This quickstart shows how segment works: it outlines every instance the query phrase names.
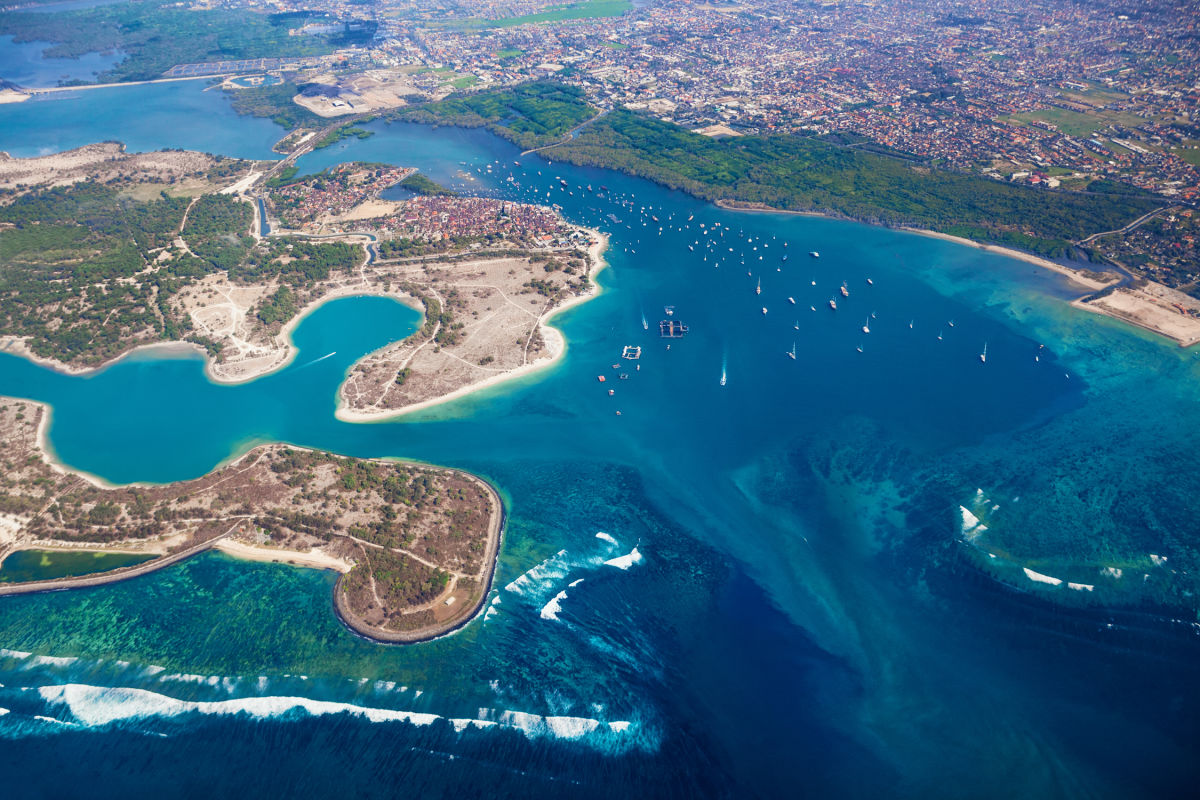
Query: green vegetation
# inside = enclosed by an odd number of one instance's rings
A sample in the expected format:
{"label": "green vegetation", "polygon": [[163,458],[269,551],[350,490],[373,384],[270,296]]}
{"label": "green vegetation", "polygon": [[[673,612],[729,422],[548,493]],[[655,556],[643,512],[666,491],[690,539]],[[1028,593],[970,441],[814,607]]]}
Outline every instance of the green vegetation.
{"label": "green vegetation", "polygon": [[401,181],[398,185],[418,195],[435,196],[455,196],[457,193],[444,187],[418,172],[413,174]]}
{"label": "green vegetation", "polygon": [[524,148],[536,147],[553,142],[596,113],[587,105],[581,89],[544,82],[536,82],[501,91],[483,93],[462,97],[451,97],[441,101],[399,111],[395,117],[401,120],[431,124],[445,124],[463,127],[484,127]]}
{"label": "green vegetation", "polygon": [[[109,186],[86,182],[71,186],[36,190],[0,206],[0,287],[0,336],[28,336],[31,349],[38,355],[68,362],[94,364],[112,358],[138,344],[189,338],[213,353],[215,344],[191,333],[191,321],[170,302],[182,287],[206,275],[225,270],[232,281],[276,280],[293,289],[310,286],[335,271],[348,271],[362,262],[362,249],[348,243],[269,239],[257,244],[247,233],[254,213],[250,205],[226,195],[204,195],[193,201],[163,193],[151,201],[138,201]],[[296,311],[281,291],[258,314],[267,324],[289,318]],[[187,247],[176,246],[180,237]]]}
{"label": "green vegetation", "polygon": [[50,57],[77,57],[86,53],[119,50],[127,54],[127,58],[98,77],[99,82],[133,81],[157,78],[174,64],[239,59],[322,55],[363,36],[363,32],[330,36],[289,36],[288,28],[304,22],[284,15],[269,16],[255,12],[216,10],[194,11],[186,7],[158,6],[151,2],[131,2],[56,13],[9,13],[0,15],[0,34],[13,35],[18,42],[38,41],[55,43],[45,51]]}
{"label": "green vegetation", "polygon": [[538,13],[499,19],[476,19],[456,20],[445,25],[457,29],[475,29],[512,27],[524,24],[600,18],[618,16],[632,9],[632,0],[580,0],[579,2],[569,3]]}
{"label": "green vegetation", "polygon": [[272,325],[290,320],[298,312],[295,293],[291,288],[285,285],[280,287],[274,294],[262,301],[256,313],[260,321],[267,325]]}
{"label": "green vegetation", "polygon": [[10,554],[0,567],[0,583],[9,582],[36,581],[90,574],[134,565],[148,560],[156,556],[144,554],[94,551],[22,550]]}
{"label": "green vegetation", "polygon": [[368,130],[356,127],[353,123],[347,123],[331,131],[316,142],[313,146],[314,150],[322,149],[330,146],[347,138],[356,137],[361,140],[369,137],[373,135],[373,131]]}
{"label": "green vegetation", "polygon": [[251,226],[254,214],[251,206],[228,195],[203,195],[197,199],[189,212],[182,234],[192,253],[209,264],[212,270],[227,270],[235,267],[243,261],[254,243],[253,239],[245,233]]}
{"label": "green vegetation", "polygon": [[294,103],[292,98],[304,88],[288,82],[270,86],[255,87],[226,91],[234,110],[240,114],[270,118],[277,124],[289,130],[303,126],[320,127],[325,124],[322,118],[305,108]]}
{"label": "green vegetation", "polygon": [[524,55],[524,50],[515,48],[505,48],[498,50],[495,54],[496,58],[501,60],[515,58]]}
{"label": "green vegetation", "polygon": [[812,138],[793,136],[757,136],[715,140],[620,109],[582,130],[575,138],[552,151],[555,158],[579,164],[616,168],[707,199],[749,202],[787,210],[825,212],[876,223],[921,226],[982,240],[999,241],[1055,258],[1068,254],[1072,241],[1097,231],[1116,228],[1159,204],[1154,199],[1043,191],[958,173],[932,170],[879,154],[841,148]]}
{"label": "green vegetation", "polygon": [[165,194],[147,203],[121,197],[115,189],[86,182],[75,186],[46,189],[18,197],[0,209],[0,258],[6,267],[0,274],[0,334],[31,336],[31,347],[38,355],[70,361],[85,355],[94,362],[117,355],[134,343],[180,337],[190,326],[186,319],[163,310],[162,298],[187,278],[210,270],[202,260],[177,253],[158,263],[157,271],[146,270],[159,249],[171,245],[190,201]]}
{"label": "green vegetation", "polygon": [[1102,110],[1095,112],[1084,113],[1055,107],[1014,115],[1009,121],[1019,124],[1035,120],[1055,125],[1062,133],[1084,139],[1091,138],[1097,130],[1104,128],[1111,124],[1130,125],[1140,125],[1143,121],[1134,115],[1120,112]]}

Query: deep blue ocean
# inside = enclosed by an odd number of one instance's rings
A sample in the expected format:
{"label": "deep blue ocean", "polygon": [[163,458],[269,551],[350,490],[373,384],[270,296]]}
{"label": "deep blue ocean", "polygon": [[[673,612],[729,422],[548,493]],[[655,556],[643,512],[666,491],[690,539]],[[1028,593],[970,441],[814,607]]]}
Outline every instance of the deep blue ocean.
{"label": "deep blue ocean", "polygon": [[[569,343],[565,358],[539,373],[390,423],[348,424],[334,418],[337,384],[356,358],[417,328],[418,314],[385,298],[344,298],[319,307],[296,329],[297,359],[280,371],[244,385],[212,385],[199,359],[142,351],[97,373],[73,378],[0,354],[0,393],[51,405],[50,445],[65,464],[117,483],[195,478],[259,442],[282,441],[358,456],[410,458],[469,469],[498,486],[510,515],[488,611],[458,633],[421,646],[383,647],[352,636],[331,614],[332,574],[207,554],[153,575],[105,588],[2,599],[0,614],[0,764],[5,796],[879,797],[1185,797],[1200,776],[1200,699],[1195,614],[1065,603],[1032,582],[1000,582],[964,554],[961,508],[987,502],[988,524],[1038,543],[1119,535],[1167,558],[1198,543],[1200,359],[1149,335],[1067,305],[1078,292],[1053,272],[927,237],[819,218],[727,211],[614,172],[547,163],[485,132],[372,123],[375,134],[305,156],[303,172],[354,159],[410,165],[459,190],[562,206],[564,216],[612,236],[599,296],[554,318]],[[163,84],[0,107],[0,149],[20,156],[118,137],[137,150],[179,146],[264,159],[279,129],[231,113],[223,96],[196,84]],[[641,368],[616,385],[598,383],[628,344],[643,346]],[[668,305],[691,332],[668,350],[656,331]],[[1093,486],[1113,487],[1136,522],[1098,501]],[[558,615],[543,612],[562,590]]]}

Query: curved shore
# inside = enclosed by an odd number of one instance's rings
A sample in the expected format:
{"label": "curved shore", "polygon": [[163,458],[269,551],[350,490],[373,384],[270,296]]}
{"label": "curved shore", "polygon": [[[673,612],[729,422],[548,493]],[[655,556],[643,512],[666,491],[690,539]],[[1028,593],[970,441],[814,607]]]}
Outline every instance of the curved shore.
{"label": "curved shore", "polygon": [[[464,627],[476,618],[484,606],[493,583],[506,515],[500,495],[491,484],[475,475],[458,470],[444,470],[462,475],[484,488],[489,497],[490,505],[488,536],[483,561],[481,588],[474,603],[444,621],[410,631],[397,631],[380,628],[365,621],[350,608],[343,586],[345,571],[328,559],[315,559],[297,551],[244,547],[225,548],[224,541],[243,520],[239,520],[223,534],[178,552],[161,556],[139,564],[98,573],[19,583],[0,583],[0,597],[47,593],[108,585],[130,580],[167,568],[206,551],[217,550],[240,560],[275,562],[306,569],[325,569],[341,573],[334,586],[332,599],[335,616],[354,634],[378,644],[417,644],[445,636]],[[429,604],[434,605],[442,600],[440,596]]]}
{"label": "curved shore", "polygon": [[[485,606],[494,581],[499,549],[502,542],[506,516],[502,500],[494,487],[488,482],[477,476],[462,472],[466,476],[480,484],[487,492],[493,504],[489,524],[487,547],[484,556],[486,579],[481,583],[476,602],[460,613],[445,621],[411,631],[396,631],[383,629],[366,622],[350,608],[343,586],[344,576],[338,578],[333,590],[333,611],[338,620],[355,635],[378,644],[415,644],[429,641],[449,635],[465,627],[476,619]],[[440,595],[429,605],[435,605],[442,600]]]}
{"label": "curved shore", "polygon": [[335,417],[346,422],[377,422],[389,420],[456,400],[482,390],[539,372],[557,363],[566,354],[567,344],[562,332],[548,324],[550,320],[564,312],[597,297],[603,291],[594,278],[608,265],[603,256],[609,245],[609,237],[596,229],[582,228],[595,238],[595,243],[588,248],[588,256],[596,266],[589,273],[589,292],[570,297],[543,314],[538,322],[538,330],[546,343],[548,356],[467,385],[433,398],[382,411],[363,411],[345,406],[344,392],[345,382],[339,387]]}
{"label": "curved shore", "polygon": [[[267,444],[254,447],[204,477],[156,486],[155,502],[177,503],[181,496],[203,504],[204,495],[215,491],[240,493],[249,505],[218,516],[183,516],[184,522],[147,539],[131,532],[105,542],[64,539],[46,528],[29,529],[41,512],[0,516],[0,561],[15,552],[46,549],[79,552],[105,550],[149,556],[149,560],[100,572],[0,584],[0,597],[35,594],[103,586],[144,576],[210,550],[218,550],[237,559],[281,563],[304,568],[327,569],[340,573],[333,597],[336,616],[357,635],[381,643],[414,643],[436,638],[464,626],[479,614],[492,584],[506,517],[501,494],[487,481],[466,471],[395,459],[352,459],[296,446]],[[278,514],[277,505],[289,499],[272,494],[271,475],[285,475],[277,468],[280,449],[289,460],[306,451],[319,458],[291,469],[311,469],[313,464],[330,464],[336,480],[338,465],[361,460],[388,464],[401,475],[434,477],[437,486],[476,487],[477,494],[467,489],[467,509],[474,521],[468,531],[472,540],[485,536],[481,555],[476,558],[431,561],[395,543],[382,544],[358,538],[344,520],[330,518],[321,529],[279,540],[285,546],[264,546],[261,539],[245,540],[232,538],[265,527],[269,533]],[[375,595],[381,617],[368,621],[353,611],[342,579],[358,568],[374,590],[374,556],[368,557],[369,547],[417,562],[415,569],[449,573],[450,580],[433,600],[415,606],[396,600],[390,609]],[[46,449],[44,432],[50,409],[31,400],[4,406],[7,426],[14,415],[25,427],[5,427],[4,456],[20,455],[24,464],[40,461],[32,476],[59,474],[47,486],[53,500],[64,496],[69,504],[80,479],[92,484],[90,502],[112,501],[121,509],[127,487],[104,486],[99,480],[52,461]],[[410,632],[381,628],[398,615],[400,620],[418,615]],[[398,502],[381,495],[371,495],[378,504]],[[278,477],[280,483],[294,489],[295,484]]]}

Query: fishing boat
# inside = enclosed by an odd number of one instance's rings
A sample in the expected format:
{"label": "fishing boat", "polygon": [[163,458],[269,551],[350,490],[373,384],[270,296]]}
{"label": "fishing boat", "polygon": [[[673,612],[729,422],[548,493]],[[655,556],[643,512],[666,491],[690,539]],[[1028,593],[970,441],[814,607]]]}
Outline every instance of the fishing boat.
{"label": "fishing boat", "polygon": [[673,305],[669,306],[664,306],[664,312],[668,317],[673,316],[675,309]]}
{"label": "fishing boat", "polygon": [[846,283],[844,282],[839,289],[842,296],[848,298],[850,295]]}
{"label": "fishing boat", "polygon": [[723,370],[720,380],[720,385],[725,386],[727,382],[727,376],[725,371]]}
{"label": "fishing boat", "polygon": [[831,309],[836,311],[837,309],[836,299],[832,298],[828,301],[828,303]]}
{"label": "fishing boat", "polygon": [[792,349],[786,353],[792,360],[796,360],[796,344],[794,340]]}
{"label": "fishing boat", "polygon": [[768,313],[768,309],[766,307],[762,307],[761,311],[763,315],[766,315]]}
{"label": "fishing boat", "polygon": [[759,279],[756,289],[756,295],[761,295],[761,279]]}

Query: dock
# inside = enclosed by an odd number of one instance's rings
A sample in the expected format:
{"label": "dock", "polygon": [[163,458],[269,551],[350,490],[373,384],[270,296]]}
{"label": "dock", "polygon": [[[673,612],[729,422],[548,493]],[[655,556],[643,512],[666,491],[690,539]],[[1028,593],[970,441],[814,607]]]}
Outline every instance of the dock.
{"label": "dock", "polygon": [[687,334],[688,330],[688,326],[677,320],[670,319],[660,321],[659,326],[661,338],[681,338]]}

